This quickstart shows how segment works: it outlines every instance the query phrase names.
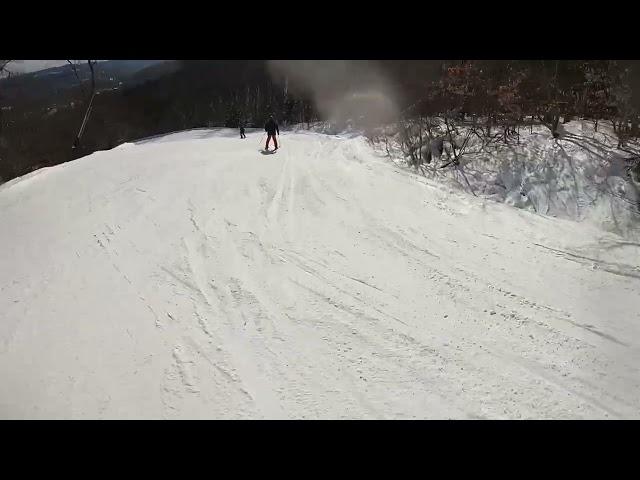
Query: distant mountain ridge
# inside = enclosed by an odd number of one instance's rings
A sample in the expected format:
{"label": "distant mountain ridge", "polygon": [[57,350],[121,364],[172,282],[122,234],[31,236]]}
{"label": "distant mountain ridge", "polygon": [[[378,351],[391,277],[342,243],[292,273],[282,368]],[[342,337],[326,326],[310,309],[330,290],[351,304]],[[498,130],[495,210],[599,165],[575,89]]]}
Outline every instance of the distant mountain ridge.
{"label": "distant mountain ridge", "polygon": [[[0,104],[10,106],[18,103],[48,100],[65,91],[78,86],[78,77],[83,85],[90,81],[91,73],[87,63],[83,62],[76,65],[77,77],[73,68],[69,64],[7,78],[0,80]],[[96,85],[99,90],[112,88],[120,85],[121,81],[126,86],[141,83],[172,70],[177,62],[161,60],[109,60],[98,63],[95,67]]]}

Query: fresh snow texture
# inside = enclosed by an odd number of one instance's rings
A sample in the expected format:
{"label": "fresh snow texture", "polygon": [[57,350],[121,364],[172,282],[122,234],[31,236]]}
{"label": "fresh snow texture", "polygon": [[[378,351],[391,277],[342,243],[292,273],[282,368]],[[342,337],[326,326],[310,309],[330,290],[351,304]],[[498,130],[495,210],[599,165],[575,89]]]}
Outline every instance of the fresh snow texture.
{"label": "fresh snow texture", "polygon": [[22,177],[0,186],[0,418],[307,419],[570,418],[640,418],[640,276],[638,243],[587,224],[541,215],[456,190],[399,168],[373,151],[362,137],[330,136],[309,132],[283,133],[277,155],[261,155],[261,133],[252,132],[242,141],[234,130],[195,130],[128,144]]}

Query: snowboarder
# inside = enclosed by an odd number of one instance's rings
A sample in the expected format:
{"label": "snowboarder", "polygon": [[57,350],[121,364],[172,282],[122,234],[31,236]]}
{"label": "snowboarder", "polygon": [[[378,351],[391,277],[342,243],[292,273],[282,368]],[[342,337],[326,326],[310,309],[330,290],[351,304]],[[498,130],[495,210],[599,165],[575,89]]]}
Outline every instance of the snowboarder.
{"label": "snowboarder", "polygon": [[242,139],[246,138],[244,125],[242,124],[240,124],[240,138]]}
{"label": "snowboarder", "polygon": [[278,125],[274,119],[272,114],[265,125],[265,130],[268,134],[266,143],[265,150],[268,150],[270,140],[273,138],[273,141],[275,146],[274,151],[278,149],[278,145],[276,137],[276,132],[279,136],[279,129]]}

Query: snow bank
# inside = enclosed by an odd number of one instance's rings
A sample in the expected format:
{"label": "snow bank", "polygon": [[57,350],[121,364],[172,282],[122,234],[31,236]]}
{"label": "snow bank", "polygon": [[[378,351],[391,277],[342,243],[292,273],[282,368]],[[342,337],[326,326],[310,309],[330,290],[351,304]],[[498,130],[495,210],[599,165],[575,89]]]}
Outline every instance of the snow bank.
{"label": "snow bank", "polygon": [[7,182],[0,184],[0,192],[10,189],[25,188],[30,185],[46,176],[50,172],[52,167],[44,167],[24,175],[20,177],[15,178]]}
{"label": "snow bank", "polygon": [[[437,168],[447,161],[450,145],[445,144],[445,154],[442,160],[422,169],[427,176],[484,197],[545,215],[582,222],[588,222],[601,228],[630,238],[640,238],[640,182],[627,172],[630,163],[627,159],[640,154],[640,145],[630,143],[624,151],[616,148],[617,141],[610,125],[601,122],[596,133],[592,122],[574,121],[564,125],[559,139],[554,139],[546,127],[541,126],[521,128],[519,143],[512,135],[508,145],[499,140],[481,151],[481,141],[476,137],[471,137],[463,159],[460,168]],[[454,141],[460,146],[466,133],[464,127]],[[398,158],[397,147],[393,155]]]}
{"label": "snow bank", "polygon": [[364,131],[360,128],[356,127],[352,122],[348,121],[340,124],[326,121],[321,121],[317,122],[312,122],[308,124],[294,124],[280,130],[288,131],[292,133],[312,133],[336,136],[340,136],[344,138],[355,138],[363,135]]}

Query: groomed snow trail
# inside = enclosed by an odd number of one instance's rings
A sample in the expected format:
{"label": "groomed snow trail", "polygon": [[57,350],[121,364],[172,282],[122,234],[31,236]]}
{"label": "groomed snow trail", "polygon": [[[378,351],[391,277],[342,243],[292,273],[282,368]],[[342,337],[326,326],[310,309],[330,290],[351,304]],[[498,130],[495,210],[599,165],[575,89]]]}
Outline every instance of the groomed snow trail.
{"label": "groomed snow trail", "polygon": [[516,418],[640,418],[640,246],[584,224],[544,217],[449,190],[404,171],[375,156],[363,139],[300,133],[282,135],[283,148],[274,155],[260,155],[257,132],[240,141],[232,131],[195,130],[122,146],[0,185],[0,418]]}

